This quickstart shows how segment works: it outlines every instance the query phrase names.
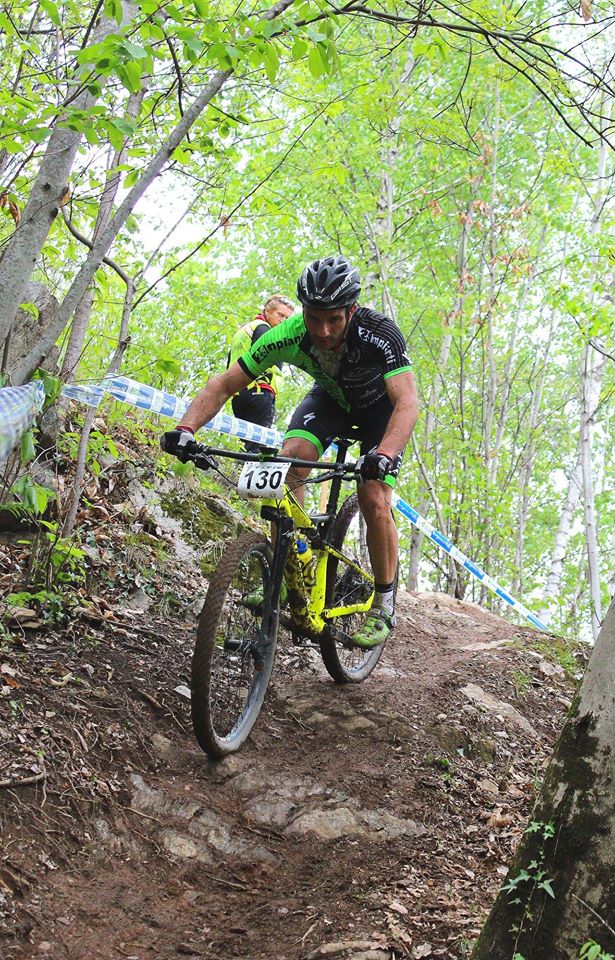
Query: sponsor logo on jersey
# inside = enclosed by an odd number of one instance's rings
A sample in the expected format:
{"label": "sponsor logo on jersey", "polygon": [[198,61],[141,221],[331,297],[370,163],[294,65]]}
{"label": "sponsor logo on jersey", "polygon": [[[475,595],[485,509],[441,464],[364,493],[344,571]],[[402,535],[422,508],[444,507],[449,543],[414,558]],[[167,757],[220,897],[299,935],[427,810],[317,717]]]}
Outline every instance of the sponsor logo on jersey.
{"label": "sponsor logo on jersey", "polygon": [[302,334],[291,337],[287,337],[280,339],[275,339],[259,346],[259,340],[251,352],[251,356],[255,363],[259,364],[267,359],[269,354],[283,349],[286,347],[294,346],[300,342],[304,335]]}

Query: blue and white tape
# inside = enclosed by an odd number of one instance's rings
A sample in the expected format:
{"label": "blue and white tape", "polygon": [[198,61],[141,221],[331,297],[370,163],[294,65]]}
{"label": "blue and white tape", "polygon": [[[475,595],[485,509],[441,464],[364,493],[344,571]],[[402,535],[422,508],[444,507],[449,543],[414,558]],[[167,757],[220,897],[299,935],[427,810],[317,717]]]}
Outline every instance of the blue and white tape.
{"label": "blue and white tape", "polygon": [[[190,401],[125,377],[110,377],[95,385],[67,385],[61,390],[64,397],[97,407],[106,393],[121,402],[177,420],[185,414]],[[457,548],[449,539],[434,527],[394,491],[393,504],[396,509],[435,544],[508,605],[540,630],[548,630],[544,623]],[[284,436],[277,430],[260,426],[226,414],[218,414],[202,428],[248,440],[272,447],[280,447]],[[43,402],[42,385],[34,383],[26,386],[40,392],[40,403],[21,432],[31,423]],[[0,434],[0,461],[4,434],[4,422]],[[2,412],[1,400],[2,394],[8,391],[0,391],[0,416]],[[16,390],[24,390],[27,388],[10,388]]]}
{"label": "blue and white tape", "polygon": [[0,389],[0,463],[5,462],[24,434],[34,421],[44,402],[45,394],[42,382],[34,381],[23,386],[17,387],[6,387]]}
{"label": "blue and white tape", "polygon": [[[118,376],[107,378],[97,385],[92,386],[68,385],[62,389],[62,395],[89,405],[97,407],[105,393],[117,400],[177,420],[181,419],[189,406],[190,400],[177,397],[165,391],[145,385],[126,377]],[[208,429],[272,447],[279,447],[284,436],[276,430],[251,423],[220,412],[201,429]]]}
{"label": "blue and white tape", "polygon": [[541,630],[548,630],[547,626],[518,600],[513,597],[492,578],[473,562],[448,539],[395,492],[392,501],[395,508],[434,543],[508,605]]}

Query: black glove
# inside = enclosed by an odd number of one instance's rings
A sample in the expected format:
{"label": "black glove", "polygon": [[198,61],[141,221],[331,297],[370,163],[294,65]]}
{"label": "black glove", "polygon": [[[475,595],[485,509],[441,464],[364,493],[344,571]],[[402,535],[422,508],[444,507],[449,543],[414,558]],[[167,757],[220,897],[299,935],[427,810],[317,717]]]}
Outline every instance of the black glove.
{"label": "black glove", "polygon": [[160,439],[160,446],[166,452],[176,456],[184,463],[187,459],[186,454],[188,445],[194,443],[193,434],[189,429],[182,427],[178,427],[173,430],[165,432]]}
{"label": "black glove", "polygon": [[376,448],[373,448],[368,454],[360,456],[356,465],[358,473],[362,481],[371,480],[384,480],[388,473],[393,459],[384,454],[376,452]]}

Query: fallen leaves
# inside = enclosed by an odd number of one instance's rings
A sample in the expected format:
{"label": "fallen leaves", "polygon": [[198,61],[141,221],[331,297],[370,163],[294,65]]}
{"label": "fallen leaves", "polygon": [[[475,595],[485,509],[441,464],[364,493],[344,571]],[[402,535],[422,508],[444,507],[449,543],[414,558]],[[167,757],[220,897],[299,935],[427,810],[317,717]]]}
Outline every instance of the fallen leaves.
{"label": "fallen leaves", "polygon": [[428,958],[433,956],[433,948],[431,943],[426,942],[422,944],[417,946],[413,950],[411,955],[413,960],[421,960],[421,958]]}

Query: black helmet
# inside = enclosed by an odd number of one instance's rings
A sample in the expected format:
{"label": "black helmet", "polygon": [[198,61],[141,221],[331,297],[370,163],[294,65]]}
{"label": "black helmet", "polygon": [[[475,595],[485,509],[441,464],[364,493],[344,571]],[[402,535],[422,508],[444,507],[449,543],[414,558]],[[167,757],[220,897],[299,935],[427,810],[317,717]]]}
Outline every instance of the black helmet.
{"label": "black helmet", "polygon": [[305,305],[325,310],[348,306],[356,302],[361,292],[361,287],[358,269],[352,266],[344,256],[330,256],[313,262],[305,268],[297,283],[297,295],[300,302]]}

